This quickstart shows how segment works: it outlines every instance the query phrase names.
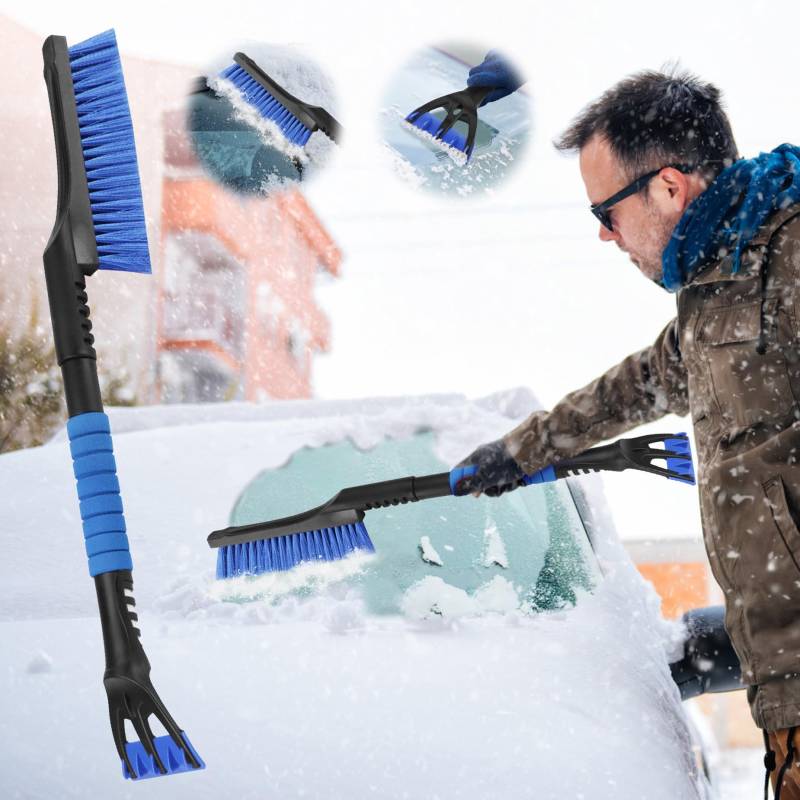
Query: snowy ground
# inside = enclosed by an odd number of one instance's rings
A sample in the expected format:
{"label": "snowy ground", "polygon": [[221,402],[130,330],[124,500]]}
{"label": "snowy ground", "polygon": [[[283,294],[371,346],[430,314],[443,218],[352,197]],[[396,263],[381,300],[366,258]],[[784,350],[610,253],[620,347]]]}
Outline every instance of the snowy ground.
{"label": "snowy ground", "polygon": [[428,620],[365,614],[355,593],[336,586],[307,601],[229,603],[212,592],[214,559],[204,544],[207,532],[224,521],[244,484],[268,464],[281,464],[296,448],[352,435],[364,445],[423,426],[434,431],[448,459],[467,446],[459,431],[483,438],[508,425],[520,396],[512,394],[472,403],[455,396],[370,401],[119,410],[111,415],[134,562],[143,641],[152,662],[155,686],[208,765],[204,772],[148,782],[146,789],[122,781],[110,735],[102,683],[102,647],[91,581],[87,578],[65,441],[0,457],[2,564],[0,691],[5,699],[0,720],[0,785],[3,797],[123,797],[218,798],[295,797],[476,798],[509,797],[673,800],[699,798],[685,717],[667,669],[666,651],[674,648],[676,629],[659,618],[657,596],[635,571],[606,518],[592,537],[603,579],[592,595],[583,594],[574,609],[531,617],[513,613]]}

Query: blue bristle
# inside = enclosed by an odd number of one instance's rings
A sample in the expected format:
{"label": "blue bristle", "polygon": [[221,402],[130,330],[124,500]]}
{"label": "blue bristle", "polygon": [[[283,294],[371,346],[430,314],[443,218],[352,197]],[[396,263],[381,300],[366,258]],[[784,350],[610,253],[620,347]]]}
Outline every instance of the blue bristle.
{"label": "blue bristle", "polygon": [[[430,113],[425,112],[421,114],[413,120],[408,117],[405,119],[409,123],[434,137],[442,124],[442,120]],[[466,152],[466,137],[454,128],[451,128],[440,138],[442,142],[462,152]]]}
{"label": "blue bristle", "polygon": [[120,59],[113,29],[68,48],[90,202],[101,269],[150,273],[151,269],[133,129]]}
{"label": "blue bristle", "polygon": [[244,70],[237,63],[222,71],[221,76],[231,82],[242,95],[247,102],[257,110],[262,117],[276,124],[285,138],[291,143],[303,147],[311,136],[312,131],[298,119],[270,93],[265,89]]}
{"label": "blue bristle", "polygon": [[275,538],[222,547],[218,549],[216,578],[221,579],[243,575],[287,571],[300,564],[315,561],[335,561],[344,558],[355,550],[374,552],[374,546],[363,523],[309,531]]}

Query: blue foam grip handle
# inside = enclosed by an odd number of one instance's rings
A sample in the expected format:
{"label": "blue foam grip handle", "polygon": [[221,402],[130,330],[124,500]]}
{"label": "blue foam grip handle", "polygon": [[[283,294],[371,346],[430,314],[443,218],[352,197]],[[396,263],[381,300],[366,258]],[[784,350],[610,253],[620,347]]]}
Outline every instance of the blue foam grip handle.
{"label": "blue foam grip handle", "polygon": [[463,467],[457,467],[451,470],[449,480],[450,484],[451,494],[455,495],[457,486],[460,481],[466,477],[470,477],[476,473],[478,469],[477,465],[470,465]]}
{"label": "blue foam grip handle", "polygon": [[[161,773],[153,757],[147,753],[143,744],[138,741],[125,743],[126,753],[136,773],[136,779],[139,780],[201,769],[205,769],[205,764],[191,744],[185,732],[181,731],[181,736],[187,747],[200,765],[196,768],[188,761],[184,752],[180,746],[175,743],[169,735],[158,736],[153,739],[155,749],[167,772]],[[122,763],[122,773],[124,778],[133,779],[123,759]]]}
{"label": "blue foam grip handle", "polygon": [[101,412],[90,412],[70,418],[67,423],[67,428],[75,475],[90,575],[94,576],[111,571],[132,569],[132,560],[130,555],[119,485],[117,476],[108,416]]}
{"label": "blue foam grip handle", "polygon": [[523,476],[522,481],[525,486],[536,484],[540,484],[548,482],[552,482],[557,480],[555,469],[553,465],[550,465],[531,475],[527,475]]}

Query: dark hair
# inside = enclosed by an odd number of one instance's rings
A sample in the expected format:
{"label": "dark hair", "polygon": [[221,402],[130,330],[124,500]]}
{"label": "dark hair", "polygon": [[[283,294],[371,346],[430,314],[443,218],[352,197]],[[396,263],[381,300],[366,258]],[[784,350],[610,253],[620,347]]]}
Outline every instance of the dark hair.
{"label": "dark hair", "polygon": [[596,133],[605,138],[628,177],[632,179],[648,171],[671,164],[697,164],[705,178],[712,178],[723,168],[737,159],[738,153],[729,121],[722,107],[720,90],[688,72],[672,67],[662,72],[643,71],[625,78],[584,109],[554,144],[560,151],[579,151]]}

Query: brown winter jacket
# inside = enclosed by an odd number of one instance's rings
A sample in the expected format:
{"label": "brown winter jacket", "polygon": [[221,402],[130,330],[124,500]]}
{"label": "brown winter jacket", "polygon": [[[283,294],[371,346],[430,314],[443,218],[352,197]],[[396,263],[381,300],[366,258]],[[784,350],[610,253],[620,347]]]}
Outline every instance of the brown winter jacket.
{"label": "brown winter jacket", "polygon": [[800,725],[800,414],[800,203],[773,214],[745,248],[738,273],[731,274],[731,256],[708,264],[677,295],[677,314],[651,346],[630,356],[585,387],[568,395],[549,412],[536,412],[504,437],[509,450],[527,473],[670,413],[691,414],[697,449],[699,495],[705,544],[713,573],[726,597],[726,626],[741,662],[756,725],[771,731]]}

